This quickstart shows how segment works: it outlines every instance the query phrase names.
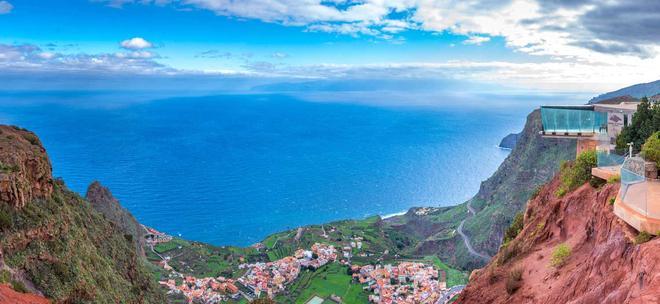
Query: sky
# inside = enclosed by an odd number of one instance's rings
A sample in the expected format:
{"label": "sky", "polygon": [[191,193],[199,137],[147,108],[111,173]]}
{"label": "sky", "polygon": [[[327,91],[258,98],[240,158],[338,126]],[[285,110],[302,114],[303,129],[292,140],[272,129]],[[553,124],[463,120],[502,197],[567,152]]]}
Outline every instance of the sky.
{"label": "sky", "polygon": [[257,83],[281,80],[403,79],[408,80],[445,79],[502,85],[507,87],[567,92],[572,91],[603,92],[638,83],[660,79],[660,0],[619,1],[611,0],[446,0],[81,0],[0,0],[0,77],[6,89],[26,78],[32,80],[25,90],[45,79],[55,88],[59,79],[71,79],[81,82],[113,78],[119,87],[122,79],[182,78],[210,82],[220,79],[249,79]]}

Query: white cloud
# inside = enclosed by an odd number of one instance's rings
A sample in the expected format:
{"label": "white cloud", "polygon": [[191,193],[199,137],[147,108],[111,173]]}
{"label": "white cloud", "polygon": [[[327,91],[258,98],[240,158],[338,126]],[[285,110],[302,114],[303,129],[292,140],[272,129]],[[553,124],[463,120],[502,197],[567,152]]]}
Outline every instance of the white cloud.
{"label": "white cloud", "polygon": [[463,40],[463,44],[474,45],[481,45],[482,43],[490,41],[491,38],[486,36],[469,36],[464,42]]}
{"label": "white cloud", "polygon": [[81,53],[71,54],[66,54],[44,51],[40,47],[29,44],[16,45],[0,44],[0,69],[4,72],[17,71],[32,72],[92,72],[115,73],[146,74],[169,74],[177,72],[175,69],[162,65],[152,59],[158,57],[150,52],[145,51],[121,52],[113,54],[106,53],[92,54]]}
{"label": "white cloud", "polygon": [[135,38],[128,39],[121,42],[120,44],[122,48],[133,50],[139,50],[143,49],[152,48],[153,44],[150,42],[140,37],[133,37]]}
{"label": "white cloud", "polygon": [[13,5],[7,1],[0,1],[0,15],[10,13],[13,9]]}

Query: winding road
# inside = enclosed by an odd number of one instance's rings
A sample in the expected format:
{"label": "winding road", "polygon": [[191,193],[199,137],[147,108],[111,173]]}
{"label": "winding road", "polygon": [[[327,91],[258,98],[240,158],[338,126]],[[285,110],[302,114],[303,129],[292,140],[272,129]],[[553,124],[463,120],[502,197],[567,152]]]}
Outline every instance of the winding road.
{"label": "winding road", "polygon": [[467,247],[469,253],[474,256],[481,258],[487,261],[488,261],[492,258],[490,256],[477,252],[472,246],[469,237],[465,234],[463,230],[463,226],[465,222],[470,215],[475,215],[476,211],[471,207],[470,202],[471,201],[468,201],[466,206],[467,206],[469,215],[466,219],[462,220],[457,230],[463,239],[466,247]]}

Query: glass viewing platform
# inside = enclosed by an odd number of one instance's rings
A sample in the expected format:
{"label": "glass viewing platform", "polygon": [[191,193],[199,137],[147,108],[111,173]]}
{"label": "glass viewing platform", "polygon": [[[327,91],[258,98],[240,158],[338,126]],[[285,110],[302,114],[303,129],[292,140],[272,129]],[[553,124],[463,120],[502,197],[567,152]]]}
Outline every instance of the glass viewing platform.
{"label": "glass viewing platform", "polygon": [[590,105],[585,105],[581,106],[541,106],[541,114],[543,130],[543,135],[576,136],[591,136],[607,132],[607,112],[594,112],[594,106]]}

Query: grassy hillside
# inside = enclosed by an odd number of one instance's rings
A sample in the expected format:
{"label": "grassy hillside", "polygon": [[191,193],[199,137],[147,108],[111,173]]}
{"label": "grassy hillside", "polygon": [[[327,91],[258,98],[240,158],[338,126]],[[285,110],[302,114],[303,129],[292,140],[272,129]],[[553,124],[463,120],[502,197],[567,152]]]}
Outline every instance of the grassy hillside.
{"label": "grassy hillside", "polygon": [[7,214],[12,218],[11,223],[2,229],[0,245],[4,254],[4,261],[11,271],[49,298],[70,303],[162,303],[163,297],[144,264],[143,260],[135,251],[133,241],[118,230],[98,213],[91,209],[88,203],[74,193],[65,189],[62,184],[56,184],[52,198],[34,201],[21,210],[16,210],[2,205],[2,213]]}
{"label": "grassy hillside", "polygon": [[40,294],[61,303],[164,303],[164,295],[156,284],[146,266],[146,262],[136,251],[135,240],[92,208],[88,202],[66,188],[62,181],[53,180],[47,155],[37,137],[32,133],[16,127],[0,126],[0,163],[2,167],[11,169],[0,172],[0,267],[4,281],[10,281],[15,290]]}

